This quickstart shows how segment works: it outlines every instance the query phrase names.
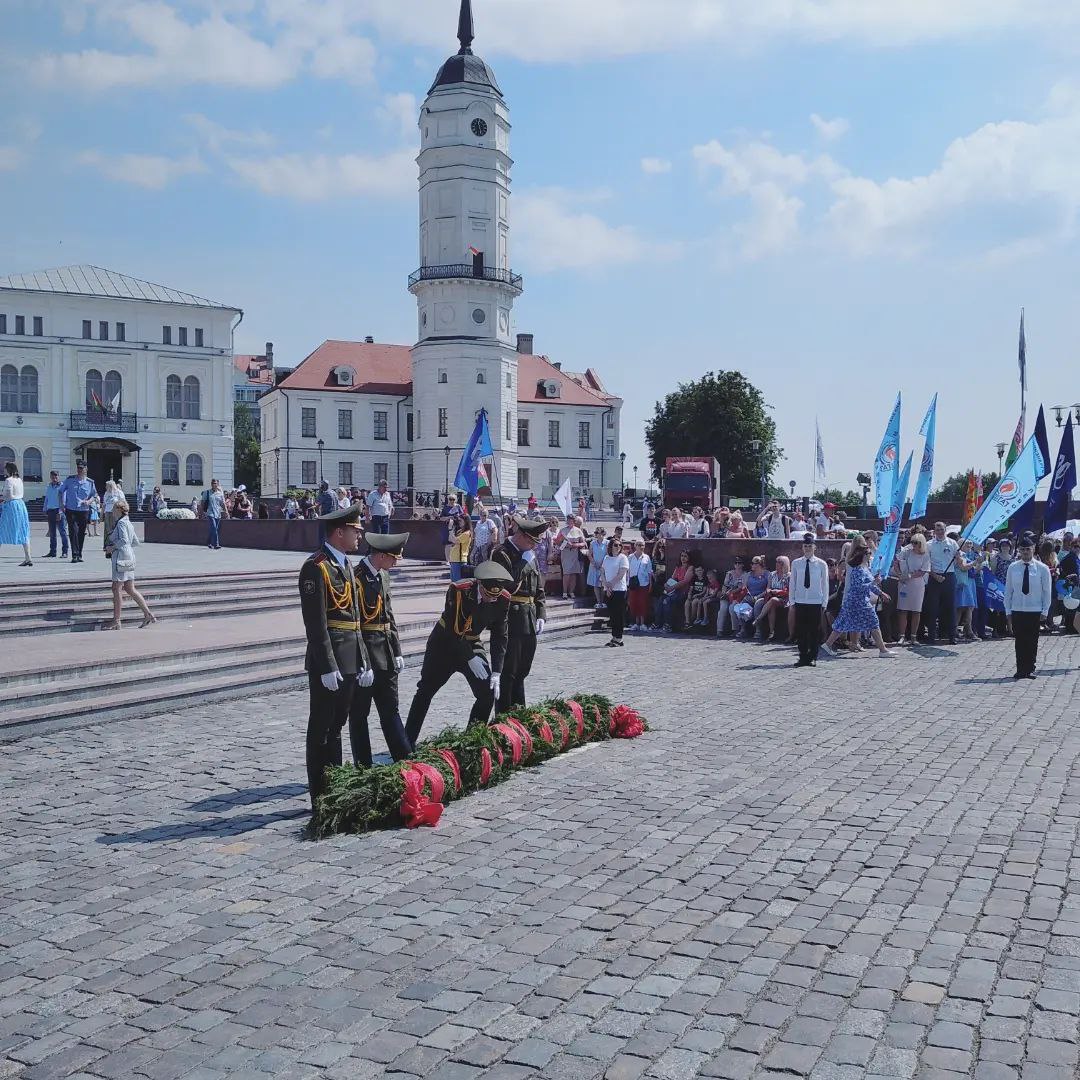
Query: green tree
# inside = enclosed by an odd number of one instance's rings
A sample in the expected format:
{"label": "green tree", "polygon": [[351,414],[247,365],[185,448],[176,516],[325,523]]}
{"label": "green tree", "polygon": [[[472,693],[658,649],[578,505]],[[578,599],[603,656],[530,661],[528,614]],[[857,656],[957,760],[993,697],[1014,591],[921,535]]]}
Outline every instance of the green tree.
{"label": "green tree", "polygon": [[[929,497],[931,501],[954,502],[963,502],[966,496],[968,481],[968,472],[962,472],[949,477],[936,490],[932,491]],[[983,488],[985,496],[990,493],[999,480],[998,472],[983,473]]]}
{"label": "green tree", "polygon": [[[646,437],[653,474],[659,476],[668,456],[700,456],[717,458],[720,470],[716,496],[718,502],[733,497],[754,497],[760,492],[762,465],[768,481],[784,454],[776,442],[776,429],[763,396],[740,372],[708,372],[698,380],[679,384],[678,389],[656,404],[653,418],[646,425]],[[762,448],[756,455],[749,444],[756,439],[761,441]]]}
{"label": "green tree", "polygon": [[261,453],[259,440],[249,411],[245,403],[237,402],[234,405],[234,483],[238,486],[243,483],[251,495],[259,495],[261,488]]}
{"label": "green tree", "polygon": [[860,491],[849,490],[845,492],[837,488],[827,488],[814,494],[814,499],[824,504],[830,502],[841,508],[857,508],[862,506],[862,495]]}

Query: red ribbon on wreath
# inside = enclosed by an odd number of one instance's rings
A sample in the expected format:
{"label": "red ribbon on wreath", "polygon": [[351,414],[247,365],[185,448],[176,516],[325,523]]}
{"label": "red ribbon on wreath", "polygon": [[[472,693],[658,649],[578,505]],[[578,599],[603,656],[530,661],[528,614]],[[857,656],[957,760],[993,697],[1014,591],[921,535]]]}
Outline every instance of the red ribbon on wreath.
{"label": "red ribbon on wreath", "polygon": [[[435,767],[421,763],[407,762],[401,772],[404,783],[404,790],[399,811],[408,828],[416,828],[422,825],[433,827],[438,823],[444,808],[441,801],[444,790],[444,783],[441,775]],[[431,798],[424,791],[425,781],[430,788]]]}
{"label": "red ribbon on wreath", "polygon": [[[494,730],[502,734],[509,744],[511,751],[512,763],[517,766],[521,761],[523,744],[519,732],[505,722],[494,725]],[[502,764],[501,753],[500,754],[500,764]]]}
{"label": "red ribbon on wreath", "polygon": [[552,714],[560,729],[561,733],[561,746],[564,750],[568,745],[570,738],[570,728],[566,719],[560,714],[553,711]]}
{"label": "red ribbon on wreath", "polygon": [[626,739],[639,737],[645,731],[644,722],[637,712],[628,706],[624,705],[618,705],[612,711],[609,730],[612,737]]}
{"label": "red ribbon on wreath", "polygon": [[447,764],[451,771],[453,776],[455,792],[460,792],[462,787],[462,778],[460,766],[453,751],[444,748],[437,751]]}
{"label": "red ribbon on wreath", "polygon": [[531,733],[525,727],[520,720],[512,717],[507,717],[505,722],[516,730],[520,736],[524,745],[524,754],[525,758],[531,757],[533,753],[533,741]]}
{"label": "red ribbon on wreath", "polygon": [[487,748],[482,748],[480,756],[481,760],[480,781],[481,785],[486,785],[492,775],[493,766],[491,754]]}
{"label": "red ribbon on wreath", "polygon": [[578,740],[584,737],[584,719],[582,707],[577,701],[569,700],[566,702],[576,723]]}

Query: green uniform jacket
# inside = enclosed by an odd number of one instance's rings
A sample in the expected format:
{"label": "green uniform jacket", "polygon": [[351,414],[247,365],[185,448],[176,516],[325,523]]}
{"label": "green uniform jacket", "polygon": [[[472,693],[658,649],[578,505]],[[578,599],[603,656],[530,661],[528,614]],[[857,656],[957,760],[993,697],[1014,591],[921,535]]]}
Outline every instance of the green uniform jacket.
{"label": "green uniform jacket", "polygon": [[[504,591],[498,600],[486,601],[480,599],[478,583],[470,579],[451,584],[447,592],[443,614],[437,628],[444,630],[453,652],[453,659],[462,666],[466,666],[469,660],[476,656],[489,660],[479,635],[486,629],[490,632],[490,669],[497,674],[501,672],[506,651],[510,594]],[[471,624],[464,634],[458,633],[457,629],[463,629],[471,617]]]}
{"label": "green uniform jacket", "polygon": [[[394,658],[402,655],[399,637],[391,605],[389,572],[376,571],[366,559],[362,559],[355,567],[355,576],[358,588],[362,594],[363,603],[357,602],[361,612],[361,628],[371,667],[377,671],[396,671]],[[363,612],[375,612],[381,599],[381,609],[369,625],[380,627],[385,626],[389,629],[369,629],[365,626]]]}
{"label": "green uniform jacket", "polygon": [[[358,624],[359,614],[351,568],[342,569],[336,558],[324,549],[312,555],[301,567],[298,584],[307,639],[305,670],[316,675],[324,675],[336,670],[343,675],[356,675],[369,666],[363,638],[358,629],[328,628],[328,621]],[[335,610],[323,572],[323,566],[327,569],[333,589],[341,596],[348,588],[352,593],[350,607],[345,610]]]}
{"label": "green uniform jacket", "polygon": [[544,585],[535,561],[526,560],[520,551],[509,538],[494,551],[491,558],[509,571],[515,580],[510,590],[511,595],[508,625],[509,637],[521,637],[536,636],[536,619],[546,619]]}

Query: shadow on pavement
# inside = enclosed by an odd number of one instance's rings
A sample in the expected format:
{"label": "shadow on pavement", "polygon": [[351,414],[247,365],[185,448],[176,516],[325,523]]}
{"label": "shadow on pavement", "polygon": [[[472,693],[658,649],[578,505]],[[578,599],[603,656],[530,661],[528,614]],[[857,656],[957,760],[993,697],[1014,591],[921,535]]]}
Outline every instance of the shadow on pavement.
{"label": "shadow on pavement", "polygon": [[226,818],[214,818],[198,821],[154,826],[128,833],[114,834],[103,834],[95,839],[98,844],[115,845],[137,843],[150,843],[173,840],[206,839],[234,836],[264,828],[276,823],[309,816],[310,808],[301,808],[262,814],[245,815]]}
{"label": "shadow on pavement", "polygon": [[187,809],[193,812],[211,812],[239,806],[291,798],[307,794],[307,784],[284,784],[227,792],[206,798],[189,805]]}

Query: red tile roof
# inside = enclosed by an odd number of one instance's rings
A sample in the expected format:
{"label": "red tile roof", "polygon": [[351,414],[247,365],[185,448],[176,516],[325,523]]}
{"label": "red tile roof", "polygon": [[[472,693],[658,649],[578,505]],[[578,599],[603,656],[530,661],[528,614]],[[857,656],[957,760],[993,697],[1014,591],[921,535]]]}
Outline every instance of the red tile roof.
{"label": "red tile roof", "polygon": [[[411,370],[411,350],[409,346],[343,341],[325,341],[277,385],[284,389],[318,390],[331,389],[338,393],[379,393],[405,396],[412,393]],[[520,354],[518,358],[518,402],[605,407],[610,403],[607,395],[580,384],[552,364],[545,357]],[[337,367],[351,367],[356,373],[353,387],[339,387],[333,374]],[[553,379],[560,383],[561,397],[552,399],[539,394],[539,383]]]}
{"label": "red tile roof", "polygon": [[265,355],[247,354],[233,354],[234,366],[238,372],[245,375],[249,382],[254,382],[271,386],[273,382],[273,369],[267,362]]}

